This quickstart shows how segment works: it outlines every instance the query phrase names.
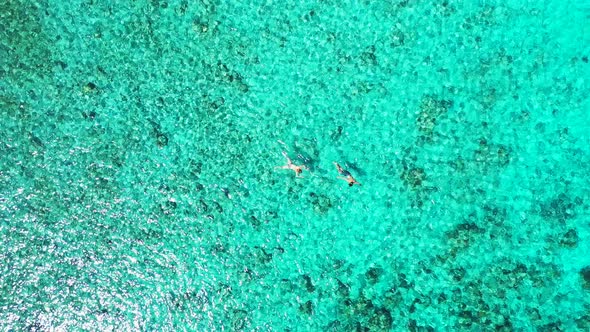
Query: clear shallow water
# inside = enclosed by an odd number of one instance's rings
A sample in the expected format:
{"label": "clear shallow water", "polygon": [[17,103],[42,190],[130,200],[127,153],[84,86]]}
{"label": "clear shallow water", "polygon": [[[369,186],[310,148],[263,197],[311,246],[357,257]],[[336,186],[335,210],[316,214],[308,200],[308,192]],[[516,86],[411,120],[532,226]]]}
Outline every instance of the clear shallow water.
{"label": "clear shallow water", "polygon": [[[481,1],[469,5],[454,1],[288,2],[203,1],[37,2],[12,1],[0,4],[0,238],[0,325],[3,330],[171,330],[229,331],[472,330],[587,330],[590,325],[590,237],[588,184],[589,141],[590,5],[572,1],[513,2]],[[273,169],[285,163],[281,150],[310,167],[299,180],[292,172]],[[340,161],[364,186],[349,188],[338,176],[332,162]]]}

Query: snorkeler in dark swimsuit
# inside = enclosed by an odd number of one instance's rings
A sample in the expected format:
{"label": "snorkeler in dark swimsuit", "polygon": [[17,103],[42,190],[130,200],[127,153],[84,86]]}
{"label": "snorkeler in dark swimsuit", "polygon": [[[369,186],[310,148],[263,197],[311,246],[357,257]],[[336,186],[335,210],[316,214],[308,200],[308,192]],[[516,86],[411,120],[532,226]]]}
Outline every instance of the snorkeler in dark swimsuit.
{"label": "snorkeler in dark swimsuit", "polygon": [[361,185],[351,174],[351,173],[344,169],[336,162],[333,163],[336,167],[340,175],[343,175],[338,177],[340,179],[347,181],[348,185],[351,187],[356,184],[360,186]]}

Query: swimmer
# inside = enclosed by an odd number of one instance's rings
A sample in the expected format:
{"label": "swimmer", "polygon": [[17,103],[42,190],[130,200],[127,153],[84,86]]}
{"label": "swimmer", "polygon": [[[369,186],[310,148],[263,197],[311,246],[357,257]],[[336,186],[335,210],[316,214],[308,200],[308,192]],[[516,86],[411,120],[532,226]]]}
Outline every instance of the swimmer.
{"label": "swimmer", "polygon": [[354,184],[361,186],[361,183],[358,182],[351,174],[351,173],[341,167],[337,162],[333,162],[341,176],[337,177],[340,179],[347,181],[348,184],[351,188]]}
{"label": "swimmer", "polygon": [[287,164],[283,166],[278,166],[274,168],[277,169],[288,169],[293,170],[298,178],[302,178],[301,174],[303,170],[304,169],[308,170],[308,167],[304,165],[297,165],[293,164],[292,160],[290,159],[285,151],[282,152],[283,156],[287,159]]}

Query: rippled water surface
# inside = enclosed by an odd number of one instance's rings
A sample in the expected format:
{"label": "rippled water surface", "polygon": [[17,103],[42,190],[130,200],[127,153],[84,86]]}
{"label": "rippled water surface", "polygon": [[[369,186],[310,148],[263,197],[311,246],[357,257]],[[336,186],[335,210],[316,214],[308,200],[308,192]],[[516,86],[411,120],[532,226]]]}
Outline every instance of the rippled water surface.
{"label": "rippled water surface", "polygon": [[[98,1],[0,1],[0,331],[453,331],[570,331],[590,329],[590,175],[590,61],[590,4],[567,0],[523,1],[289,1],[144,0]],[[306,164],[300,179],[293,171],[274,168],[285,164],[284,150],[296,165]],[[336,161],[363,185],[349,187],[332,164]]]}

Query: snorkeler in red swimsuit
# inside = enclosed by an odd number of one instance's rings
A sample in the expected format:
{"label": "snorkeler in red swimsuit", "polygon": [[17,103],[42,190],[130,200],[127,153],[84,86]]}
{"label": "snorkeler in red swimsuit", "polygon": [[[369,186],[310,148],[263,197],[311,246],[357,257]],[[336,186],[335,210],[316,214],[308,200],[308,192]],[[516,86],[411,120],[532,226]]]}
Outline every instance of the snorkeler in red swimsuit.
{"label": "snorkeler in red swimsuit", "polygon": [[282,152],[283,156],[287,159],[287,164],[283,166],[278,166],[274,168],[277,169],[286,169],[293,170],[298,178],[302,178],[301,174],[303,170],[304,169],[308,170],[308,167],[304,165],[295,165],[289,157],[285,151]]}

